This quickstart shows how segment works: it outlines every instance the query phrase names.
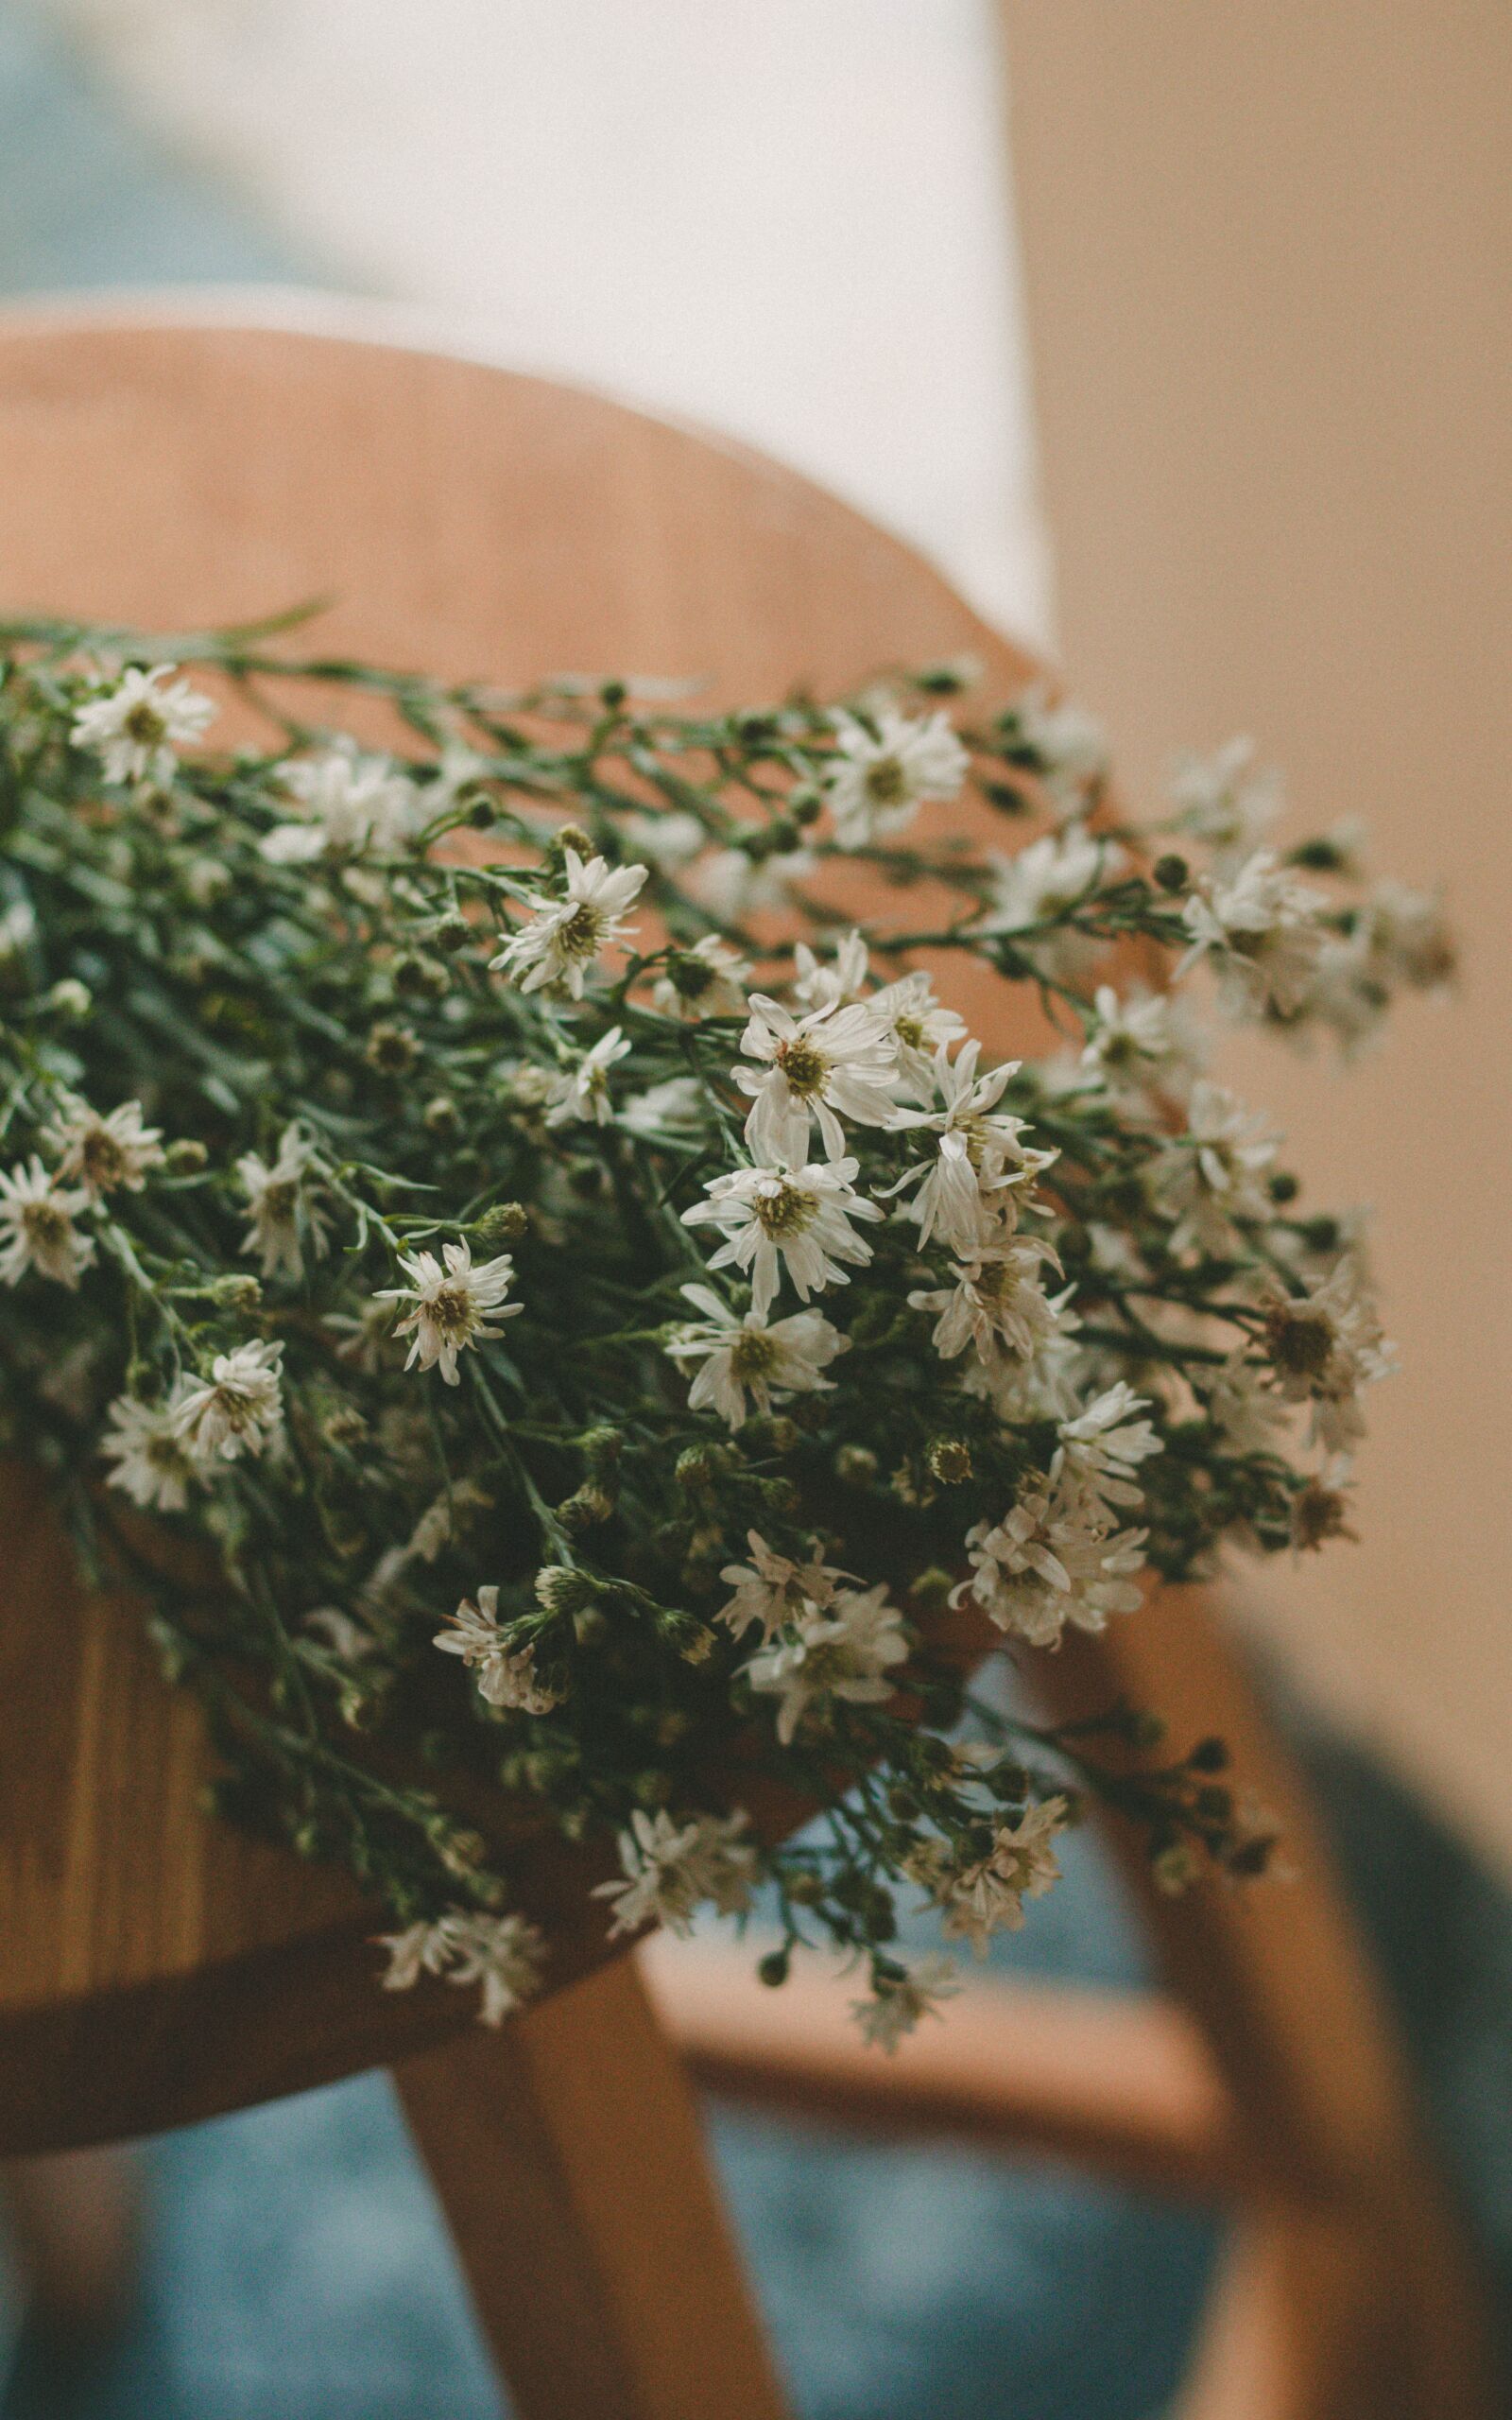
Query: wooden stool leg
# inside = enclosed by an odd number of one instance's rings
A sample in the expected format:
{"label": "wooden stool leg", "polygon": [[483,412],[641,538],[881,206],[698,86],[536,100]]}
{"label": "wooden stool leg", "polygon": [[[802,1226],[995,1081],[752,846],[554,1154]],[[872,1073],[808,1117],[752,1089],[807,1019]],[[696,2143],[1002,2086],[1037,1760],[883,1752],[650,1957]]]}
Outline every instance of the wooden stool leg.
{"label": "wooden stool leg", "polygon": [[782,2420],[784,2406],[706,2157],[698,2113],[676,2050],[662,2033],[627,1956],[519,2017],[495,2035],[480,2029],[396,2068],[397,2089],[450,2223],[480,2319],[522,2420]]}

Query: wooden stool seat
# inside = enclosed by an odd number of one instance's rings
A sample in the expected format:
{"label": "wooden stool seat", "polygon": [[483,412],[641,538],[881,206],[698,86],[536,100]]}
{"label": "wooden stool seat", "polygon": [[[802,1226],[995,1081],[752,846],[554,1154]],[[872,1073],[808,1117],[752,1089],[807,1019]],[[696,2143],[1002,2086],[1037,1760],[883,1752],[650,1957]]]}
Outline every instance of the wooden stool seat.
{"label": "wooden stool seat", "polygon": [[[914,2118],[1148,2168],[1151,2155],[1260,2202],[1197,2387],[1205,2420],[1489,2420],[1482,2310],[1457,2229],[1422,2148],[1400,2059],[1296,1786],[1203,1599],[1175,1592],[1113,1634],[1036,1662],[1047,1701],[1070,1712],[1125,1692],[1172,1713],[1178,1734],[1229,1733],[1243,1771],[1280,1813],[1304,1880],[1294,1893],[1142,1901],[1186,2016],[1133,2012],[1142,2038],[1083,2009],[1079,2057],[1067,2060],[1064,2007],[974,2008],[933,2064],[863,2065],[781,1992],[755,2001],[657,1965],[660,2027],[632,1959],[607,1960],[586,1853],[531,1851],[519,1893],[552,1945],[546,1996],[495,2037],[474,2027],[469,1998],[438,1983],[396,1996],[376,1989],[378,1917],[346,1879],[236,1834],[202,1807],[209,1767],[197,1707],[164,1687],[131,1605],[90,1597],[29,1472],[0,1469],[0,2152],[46,2152],[174,2125],[389,2063],[524,2420],[776,2420],[782,2405],[700,2151],[696,2112],[671,2031],[701,2072],[745,2090],[866,2118]],[[801,681],[833,693],[887,664],[976,654],[999,696],[1025,684],[1036,668],[986,627],[915,554],[803,480],[741,449],[541,380],[340,334],[45,313],[0,323],[0,614],[48,610],[163,631],[253,619],[310,596],[332,598],[313,635],[331,651],[509,683],[572,669],[707,676],[713,697],[764,702]],[[1074,2088],[1097,2050],[1145,2078],[1134,2116]],[[978,968],[955,1001],[993,1042],[991,981]],[[1223,2400],[1243,2362],[1251,2399]]]}

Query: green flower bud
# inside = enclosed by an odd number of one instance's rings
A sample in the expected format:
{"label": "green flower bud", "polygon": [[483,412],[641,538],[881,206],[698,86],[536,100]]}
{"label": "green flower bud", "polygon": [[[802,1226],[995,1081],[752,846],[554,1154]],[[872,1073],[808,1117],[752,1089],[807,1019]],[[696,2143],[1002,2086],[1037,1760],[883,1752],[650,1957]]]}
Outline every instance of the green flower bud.
{"label": "green flower bud", "polygon": [[491,1254],[506,1247],[517,1244],[529,1233],[529,1217],[524,1206],[514,1200],[491,1206],[473,1222],[469,1232],[471,1239],[479,1250]]}

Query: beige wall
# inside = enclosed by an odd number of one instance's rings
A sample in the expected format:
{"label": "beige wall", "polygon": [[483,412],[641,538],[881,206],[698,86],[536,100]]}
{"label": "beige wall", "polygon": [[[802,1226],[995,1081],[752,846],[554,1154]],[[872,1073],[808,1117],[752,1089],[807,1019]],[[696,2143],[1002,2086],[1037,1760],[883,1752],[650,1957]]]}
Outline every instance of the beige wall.
{"label": "beige wall", "polygon": [[1512,1039],[1512,9],[1500,0],[1004,0],[1017,192],[1062,653],[1074,685],[1108,715],[1125,767],[1147,783],[1176,746],[1252,729],[1288,769],[1297,808],[1320,823],[1358,811],[1374,826],[1382,866],[1419,882],[1446,877],[1468,947],[1464,998],[1450,1014],[1410,1007],[1378,1060],[1349,1080],[1246,1047],[1236,1080],[1278,1113],[1322,1204],[1354,1196],[1378,1205],[1378,1260],[1404,1370],[1376,1395],[1362,1501],[1364,1537],[1297,1575],[1270,1568],[1251,1584],[1262,1613],[1318,1686],[1390,1744],[1456,1812],[1512,1860],[1512,1592],[1508,1089]]}

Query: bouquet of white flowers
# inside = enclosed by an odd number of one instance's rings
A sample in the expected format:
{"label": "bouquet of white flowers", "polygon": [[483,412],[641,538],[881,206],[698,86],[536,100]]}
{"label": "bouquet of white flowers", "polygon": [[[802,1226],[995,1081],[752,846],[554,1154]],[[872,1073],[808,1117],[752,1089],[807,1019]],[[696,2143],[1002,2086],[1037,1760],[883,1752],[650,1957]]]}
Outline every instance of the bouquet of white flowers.
{"label": "bouquet of white flowers", "polygon": [[[90,1564],[141,1587],[165,1670],[203,1694],[223,1764],[226,1811],[348,1865],[391,1911],[389,1983],[445,1974],[498,2018],[538,1981],[550,1947],[512,1908],[508,1862],[524,1823],[619,1840],[605,1917],[615,1931],[767,1902],[783,1935],[764,1974],[816,1940],[868,1964],[867,2031],[890,2042],[949,1981],[896,1952],[899,1892],[922,1893],[975,1948],[1056,1877],[1055,1836],[1092,1793],[1113,1795],[1174,1889],[1203,1864],[1258,1873],[1270,1842],[1223,1781],[1219,1742],[1132,1768],[1118,1748],[1160,1734],[1139,1709],[1058,1730],[1006,1717],[975,1692],[948,1610],[970,1607],[1006,1650],[1137,1616],[1143,1576],[1205,1573],[1226,1539],[1275,1552],[1344,1532],[1361,1392],[1389,1366],[1353,1224],[1303,1207],[1267,1129],[1211,1076],[1194,1004],[1356,1047],[1399,988],[1441,986],[1452,961],[1435,904],[1360,878],[1350,835],[1274,844],[1275,789],[1241,748],[1182,767],[1163,820],[1134,827],[1109,796],[1096,726],[1040,693],[971,712],[970,666],[894,676],[855,699],[720,713],[616,681],[558,683],[516,695],[273,652],[267,630],[175,640],[171,667],[128,632],[32,622],[0,633],[0,1413],[55,1476]],[[951,1002],[954,973],[974,960],[975,986],[1014,987],[1036,1060],[990,1059]],[[776,1782],[829,1813],[826,1828],[774,1844],[742,1812]],[[263,717],[258,744],[209,749],[216,700]],[[387,748],[360,747],[346,722],[398,717]]]}

